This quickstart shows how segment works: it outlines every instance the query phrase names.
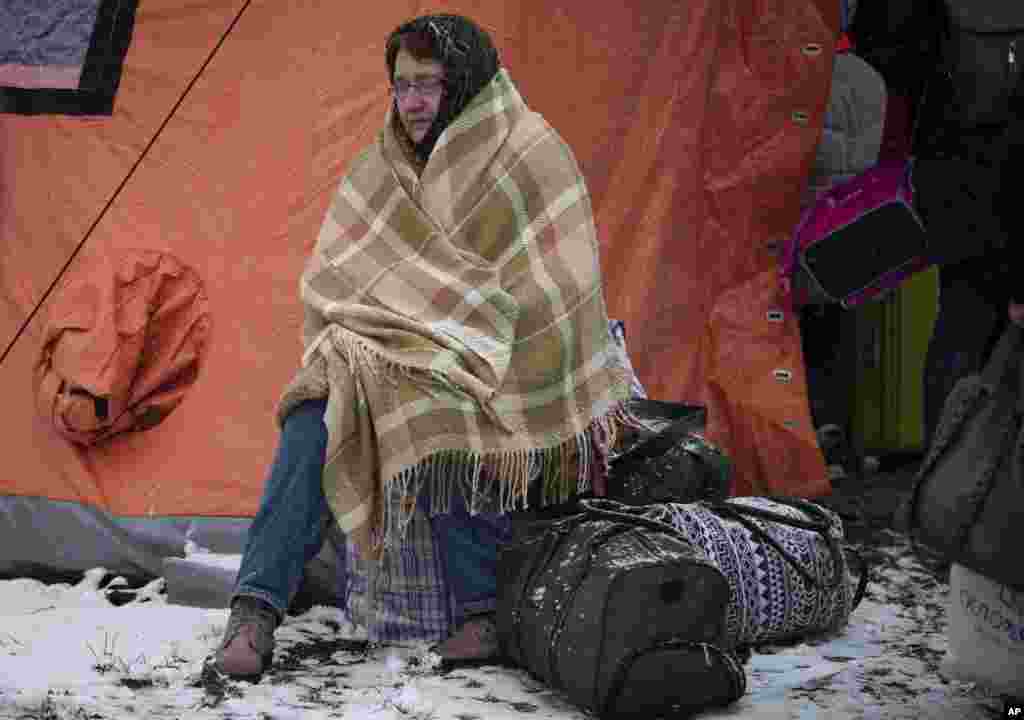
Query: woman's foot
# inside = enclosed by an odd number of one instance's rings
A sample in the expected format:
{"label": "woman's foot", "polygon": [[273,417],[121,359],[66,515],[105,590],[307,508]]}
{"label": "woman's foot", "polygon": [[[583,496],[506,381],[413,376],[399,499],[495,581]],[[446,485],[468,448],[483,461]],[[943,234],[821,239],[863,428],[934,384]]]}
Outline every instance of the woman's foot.
{"label": "woman's foot", "polygon": [[434,652],[441,656],[443,664],[449,667],[486,664],[496,662],[501,655],[495,618],[493,614],[471,616],[449,639],[431,648]]}
{"label": "woman's foot", "polygon": [[213,657],[213,665],[219,672],[236,679],[258,679],[270,665],[275,644],[273,635],[279,623],[278,613],[268,604],[255,598],[239,597],[232,604],[231,613],[223,640]]}

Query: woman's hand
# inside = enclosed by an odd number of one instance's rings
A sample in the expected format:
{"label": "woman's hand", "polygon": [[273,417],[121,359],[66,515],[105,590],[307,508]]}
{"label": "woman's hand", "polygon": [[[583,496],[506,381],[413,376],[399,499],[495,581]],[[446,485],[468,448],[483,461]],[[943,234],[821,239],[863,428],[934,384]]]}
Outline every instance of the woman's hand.
{"label": "woman's hand", "polygon": [[1010,321],[1019,326],[1024,328],[1024,304],[1015,303],[1011,301],[1009,305],[1009,315]]}

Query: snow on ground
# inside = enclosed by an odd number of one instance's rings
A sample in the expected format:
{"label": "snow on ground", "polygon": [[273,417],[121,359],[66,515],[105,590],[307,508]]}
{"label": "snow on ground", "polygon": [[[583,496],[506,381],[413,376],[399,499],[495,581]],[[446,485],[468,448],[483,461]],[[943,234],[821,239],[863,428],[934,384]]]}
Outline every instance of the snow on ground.
{"label": "snow on ground", "polygon": [[[425,646],[355,649],[359,633],[337,609],[320,607],[288,620],[279,631],[274,669],[259,684],[231,683],[218,688],[199,682],[203,659],[217,645],[227,619],[227,610],[207,610],[168,605],[159,580],[142,589],[131,603],[115,608],[100,585],[106,572],[96,568],[76,585],[47,585],[28,579],[0,582],[0,718],[99,720],[107,718],[233,718],[238,720],[345,719],[462,720],[523,718],[577,720],[588,716],[520,670],[491,666],[439,675]],[[948,588],[920,565],[900,536],[885,532],[886,544],[870,552],[874,568],[868,596],[855,612],[847,629],[838,636],[795,645],[758,648],[747,665],[748,693],[729,708],[707,712],[701,717],[797,720],[808,718],[871,718],[929,720],[980,720],[1000,716],[1002,703],[973,684],[945,680],[938,671],[945,649],[945,594]]]}

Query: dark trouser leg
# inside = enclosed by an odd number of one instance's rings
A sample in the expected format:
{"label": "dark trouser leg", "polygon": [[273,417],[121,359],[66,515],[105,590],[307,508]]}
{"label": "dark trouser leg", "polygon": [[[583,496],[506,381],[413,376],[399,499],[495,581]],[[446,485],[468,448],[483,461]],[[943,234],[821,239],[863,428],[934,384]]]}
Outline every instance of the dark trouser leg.
{"label": "dark trouser leg", "polygon": [[327,439],[327,430],[322,420],[327,400],[305,401],[293,410],[286,419],[275,458],[269,472],[259,510],[249,530],[245,549],[233,596],[255,597],[271,605],[283,617],[300,584],[306,563],[318,553],[323,543],[325,519],[329,517],[329,511],[322,489],[322,476]]}
{"label": "dark trouser leg", "polygon": [[926,442],[930,443],[940,419],[945,401],[958,380],[968,375],[980,372],[1006,323],[1007,303],[998,277],[989,271],[988,263],[983,258],[940,269],[940,286],[939,309],[933,334],[927,350],[924,383],[924,407]]}
{"label": "dark trouser leg", "polygon": [[469,616],[493,612],[497,605],[497,548],[511,539],[511,518],[509,514],[485,513],[470,516],[459,493],[454,493],[450,513],[432,517],[431,521],[442,559],[447,584],[454,599],[454,620],[457,624]]}
{"label": "dark trouser leg", "polygon": [[811,414],[815,429],[827,424],[834,424],[846,430],[850,419],[850,412],[848,400],[850,378],[843,363],[842,332],[845,311],[838,305],[819,306],[804,308],[800,315],[801,336],[806,370]]}

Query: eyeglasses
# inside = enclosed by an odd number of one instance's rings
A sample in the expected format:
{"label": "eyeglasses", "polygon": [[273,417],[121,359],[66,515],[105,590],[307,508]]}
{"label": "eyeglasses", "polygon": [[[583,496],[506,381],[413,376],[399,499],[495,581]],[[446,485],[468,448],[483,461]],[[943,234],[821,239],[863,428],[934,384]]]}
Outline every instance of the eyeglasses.
{"label": "eyeglasses", "polygon": [[443,77],[435,77],[417,81],[411,81],[403,79],[396,80],[392,87],[392,91],[398,99],[403,99],[409,96],[410,92],[415,89],[418,95],[422,97],[436,97],[443,91],[444,85]]}

